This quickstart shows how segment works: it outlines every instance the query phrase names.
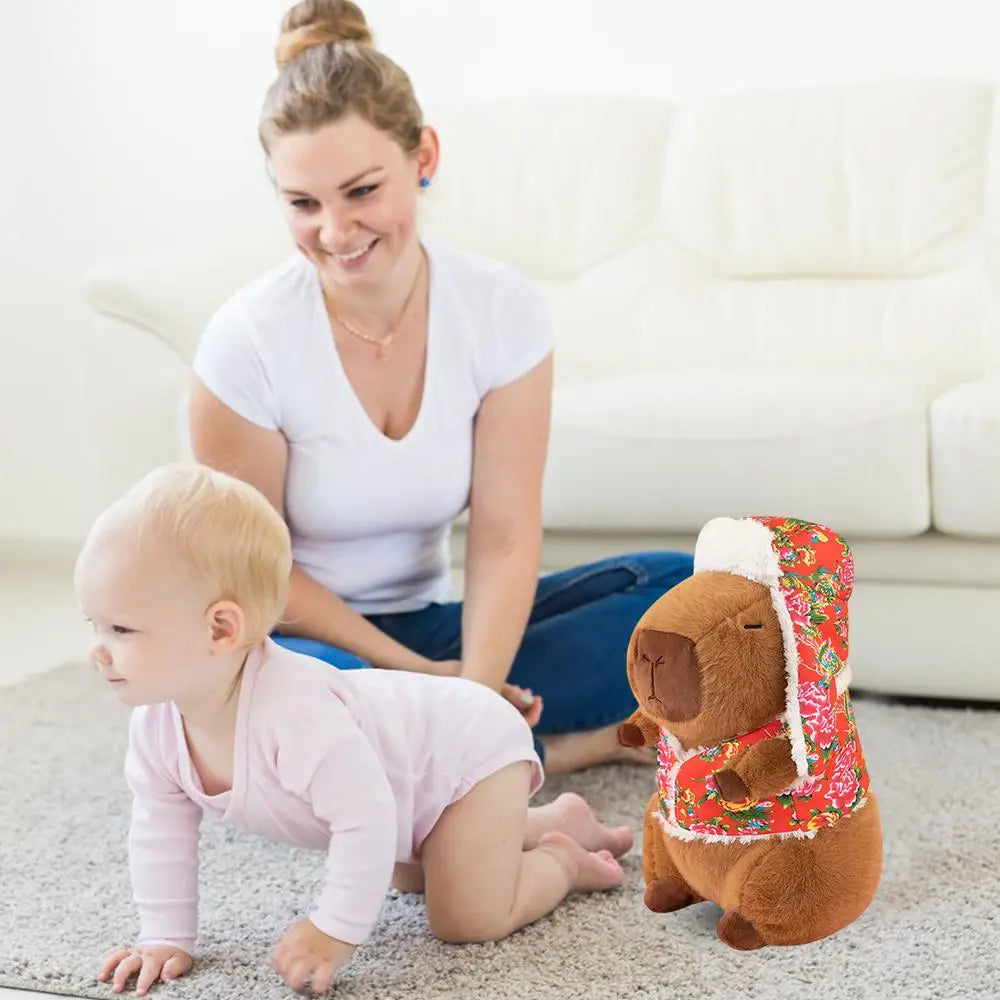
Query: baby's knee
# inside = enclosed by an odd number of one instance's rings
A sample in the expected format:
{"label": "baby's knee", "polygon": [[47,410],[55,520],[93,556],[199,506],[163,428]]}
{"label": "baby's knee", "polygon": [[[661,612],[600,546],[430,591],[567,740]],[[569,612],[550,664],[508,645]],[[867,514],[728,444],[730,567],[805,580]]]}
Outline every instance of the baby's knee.
{"label": "baby's knee", "polygon": [[432,933],[441,940],[452,944],[481,943],[500,940],[508,936],[514,929],[509,914],[491,913],[481,910],[473,911],[463,908],[434,907],[428,903],[427,912],[428,920]]}

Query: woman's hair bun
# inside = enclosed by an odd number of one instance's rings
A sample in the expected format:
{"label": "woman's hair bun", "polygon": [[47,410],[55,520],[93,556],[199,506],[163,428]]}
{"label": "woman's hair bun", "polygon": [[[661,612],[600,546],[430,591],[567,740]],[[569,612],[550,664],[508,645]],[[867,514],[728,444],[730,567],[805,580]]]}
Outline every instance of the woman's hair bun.
{"label": "woman's hair bun", "polygon": [[280,35],[276,47],[276,62],[280,70],[298,56],[314,46],[349,42],[373,46],[373,38],[361,9],[350,0],[302,0],[287,11],[282,23]]}

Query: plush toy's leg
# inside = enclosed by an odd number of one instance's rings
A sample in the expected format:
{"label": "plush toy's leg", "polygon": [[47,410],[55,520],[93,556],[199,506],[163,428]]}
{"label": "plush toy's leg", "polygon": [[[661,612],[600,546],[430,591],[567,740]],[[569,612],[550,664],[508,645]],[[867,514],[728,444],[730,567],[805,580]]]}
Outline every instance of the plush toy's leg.
{"label": "plush toy's leg", "polygon": [[751,922],[744,917],[739,911],[729,910],[724,913],[717,926],[717,936],[725,943],[736,950],[747,951],[759,949],[765,944]]}
{"label": "plush toy's leg", "polygon": [[644,825],[643,858],[643,870],[646,886],[644,901],[647,908],[654,912],[669,912],[683,908],[701,900],[684,879],[671,858],[665,841],[666,835],[658,820],[659,804],[658,796],[654,793],[647,806]]}
{"label": "plush toy's leg", "polygon": [[[718,936],[730,946],[742,950],[763,945],[797,945],[819,940],[847,926],[863,913],[875,895],[881,873],[882,857],[882,835],[878,804],[872,795],[865,806],[859,811],[818,832],[814,839],[789,839],[777,842],[748,873],[739,893],[739,910],[726,912],[718,927]],[[749,944],[756,937],[761,944]]]}

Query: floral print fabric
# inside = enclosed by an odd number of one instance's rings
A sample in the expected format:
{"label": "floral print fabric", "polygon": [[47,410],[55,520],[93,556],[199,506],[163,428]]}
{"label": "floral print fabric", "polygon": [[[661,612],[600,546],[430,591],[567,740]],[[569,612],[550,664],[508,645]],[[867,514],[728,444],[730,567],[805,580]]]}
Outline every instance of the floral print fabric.
{"label": "floral print fabric", "polygon": [[[864,804],[870,784],[847,689],[838,694],[836,678],[846,668],[848,644],[847,603],[853,588],[855,566],[847,543],[825,526],[789,518],[753,518],[768,529],[781,573],[772,595],[777,611],[787,610],[796,662],[785,665],[789,673],[789,690],[796,698],[782,717],[753,732],[742,734],[712,748],[697,748],[679,755],[664,730],[659,743],[658,789],[664,827],[676,837],[714,841],[782,836],[810,836]],[[736,754],[761,741],[784,736],[805,746],[806,772],[787,789],[767,801],[727,802],[720,793],[714,777]]]}

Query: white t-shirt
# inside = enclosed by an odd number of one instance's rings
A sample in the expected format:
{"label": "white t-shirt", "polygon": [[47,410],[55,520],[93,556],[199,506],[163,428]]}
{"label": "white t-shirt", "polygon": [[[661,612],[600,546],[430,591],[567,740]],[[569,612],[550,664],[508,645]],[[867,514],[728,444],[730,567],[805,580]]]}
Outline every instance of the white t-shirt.
{"label": "white t-shirt", "polygon": [[315,267],[300,254],[246,286],[216,312],[200,341],[193,369],[204,385],[234,412],[261,427],[282,430],[290,448],[284,498],[295,560],[304,571],[363,614],[414,610],[450,598],[448,537],[451,523],[467,506],[470,493],[474,418],[485,395],[534,368],[552,349],[551,326],[541,294],[505,265],[442,247],[425,245],[429,263],[427,357],[423,398],[415,424],[402,440],[390,440],[370,421],[344,371],[334,342]]}

